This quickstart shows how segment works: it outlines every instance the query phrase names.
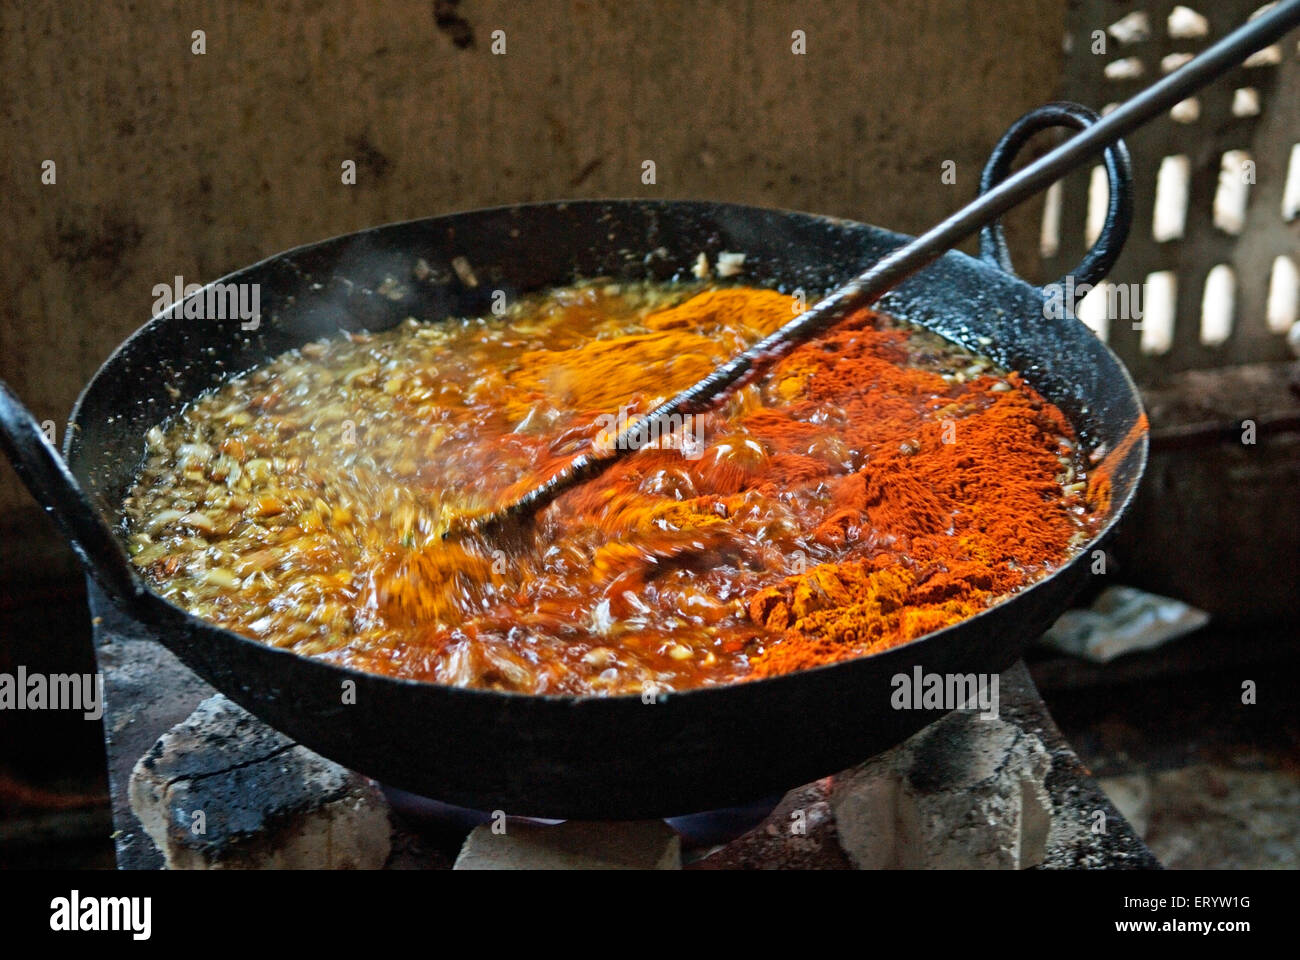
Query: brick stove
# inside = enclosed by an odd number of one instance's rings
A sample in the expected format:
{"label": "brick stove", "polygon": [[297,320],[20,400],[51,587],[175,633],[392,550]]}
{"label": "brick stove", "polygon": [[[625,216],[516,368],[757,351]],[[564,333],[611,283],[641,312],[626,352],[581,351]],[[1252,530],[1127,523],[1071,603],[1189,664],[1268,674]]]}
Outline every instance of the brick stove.
{"label": "brick stove", "polygon": [[1087,773],[1054,724],[1022,663],[1002,674],[1000,714],[993,719],[955,712],[883,756],[747,809],[660,821],[554,824],[484,813],[477,815],[388,790],[298,746],[220,696],[156,642],[139,635],[91,588],[96,654],[105,679],[105,725],[118,866],[127,869],[242,867],[480,868],[839,869],[886,867],[1052,868],[1089,867],[1155,868],[1159,864]]}

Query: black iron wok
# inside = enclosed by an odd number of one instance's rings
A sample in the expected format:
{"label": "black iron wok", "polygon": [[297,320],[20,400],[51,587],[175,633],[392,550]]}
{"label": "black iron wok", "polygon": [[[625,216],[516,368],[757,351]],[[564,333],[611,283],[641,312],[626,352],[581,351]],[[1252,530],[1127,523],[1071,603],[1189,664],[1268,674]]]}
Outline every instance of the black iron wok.
{"label": "black iron wok", "polygon": [[[744,252],[744,282],[819,295],[905,239],[887,230],[829,217],[707,202],[620,200],[510,206],[382,226],[291,250],[219,280],[260,285],[261,314],[256,330],[242,330],[240,320],[186,320],[183,307],[155,317],[120,346],[85,388],[71,417],[62,465],[25,409],[0,385],[0,434],[18,472],[66,532],[95,581],[119,607],[220,691],[309,748],[386,783],[450,803],[523,815],[611,819],[675,815],[744,802],[832,773],[894,745],[941,714],[890,708],[891,678],[898,673],[992,673],[1014,663],[1024,644],[1053,621],[1086,579],[1096,541],[1052,575],[973,618],[882,654],[762,681],[662,695],[649,704],[639,697],[533,696],[446,687],[357,672],[264,645],[196,619],[154,594],[133,570],[111,528],[121,529],[121,502],[142,460],[145,432],[230,375],[337,329],[383,329],[402,320],[485,313],[494,289],[514,295],[587,277],[685,278],[699,253]],[[1131,501],[1148,454],[1139,395],[1121,363],[1080,321],[1045,317],[1045,292],[1010,273],[998,229],[982,236],[983,260],[952,252],[890,293],[881,308],[991,356],[1024,377],[1067,414],[1088,447],[1114,450],[1138,432],[1113,470],[1113,500],[1098,541],[1108,535]],[[1125,238],[1132,208],[1127,151],[1120,142],[1105,154],[1111,193],[1110,214],[1101,238],[1075,276],[1076,284],[1095,282],[1109,268]],[[1089,111],[1059,105],[1023,117],[994,151],[981,188],[1005,175],[1012,156],[1028,136],[1043,126],[1088,123]],[[477,286],[451,267],[458,256],[471,265]]]}

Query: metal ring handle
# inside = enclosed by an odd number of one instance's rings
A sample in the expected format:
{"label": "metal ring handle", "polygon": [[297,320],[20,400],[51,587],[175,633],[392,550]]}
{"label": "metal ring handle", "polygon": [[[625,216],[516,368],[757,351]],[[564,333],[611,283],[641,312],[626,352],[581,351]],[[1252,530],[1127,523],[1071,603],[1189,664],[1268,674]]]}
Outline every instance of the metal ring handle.
{"label": "metal ring handle", "polygon": [[40,504],[49,513],[71,545],[86,570],[119,604],[135,612],[139,599],[147,592],[135,574],[125,551],[45,436],[36,420],[4,382],[0,380],[0,449],[7,455],[19,477]]}
{"label": "metal ring handle", "polygon": [[[1075,269],[1066,277],[1073,276],[1075,285],[1094,284],[1105,276],[1118,258],[1132,225],[1134,209],[1132,163],[1127,146],[1122,139],[1105,149],[1103,159],[1108,181],[1109,193],[1106,217],[1098,238]],[[1067,126],[1081,131],[1100,120],[1100,115],[1088,107],[1073,102],[1057,101],[1029,111],[1015,121],[993,148],[981,176],[979,189],[982,194],[1007,177],[1014,157],[1034,134],[1051,127]],[[982,229],[980,235],[980,258],[1012,275],[1016,275],[1000,221],[995,221]]]}

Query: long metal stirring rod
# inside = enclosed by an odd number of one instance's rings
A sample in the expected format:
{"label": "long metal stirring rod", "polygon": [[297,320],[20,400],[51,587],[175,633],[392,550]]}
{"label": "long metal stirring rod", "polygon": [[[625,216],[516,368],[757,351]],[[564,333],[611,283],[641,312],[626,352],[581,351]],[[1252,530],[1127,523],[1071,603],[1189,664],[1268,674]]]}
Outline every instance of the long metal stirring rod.
{"label": "long metal stirring rod", "polygon": [[546,505],[569,488],[589,480],[641,445],[640,437],[663,435],[664,428],[672,429],[683,415],[707,409],[737,384],[764,369],[787,350],[820,334],[852,311],[872,303],[890,289],[1026,199],[1044,189],[1122,137],[1168,109],[1300,24],[1300,0],[1285,0],[1223,38],[1194,59],[1117,107],[1098,121],[1011,176],[916,239],[889,254],[788,323],[629,426],[603,450],[579,455],[552,477],[503,508],[449,529],[444,537],[468,528],[480,530],[506,520],[524,518]]}

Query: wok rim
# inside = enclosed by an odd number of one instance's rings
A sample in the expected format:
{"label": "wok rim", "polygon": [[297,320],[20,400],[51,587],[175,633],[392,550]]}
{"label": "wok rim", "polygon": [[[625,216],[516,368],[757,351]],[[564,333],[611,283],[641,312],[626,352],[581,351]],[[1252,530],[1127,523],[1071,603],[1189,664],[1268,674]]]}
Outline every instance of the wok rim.
{"label": "wok rim", "polygon": [[[867,229],[902,244],[912,236],[840,216],[791,209],[691,198],[662,199],[631,197],[565,199],[494,205],[387,222],[301,244],[249,263],[202,285],[193,296],[248,272],[330,244],[376,233],[472,215],[501,214],[520,210],[632,204],[644,207],[706,207],[750,215],[763,214],[802,218],[846,230]],[[1120,499],[1111,502],[1110,515],[1098,531],[1047,575],[995,601],[977,613],[893,647],[787,673],[655,693],[656,703],[757,686],[776,688],[808,675],[819,674],[864,660],[900,654],[990,617],[1008,602],[1028,594],[1067,573],[1109,538],[1130,508],[1145,475],[1149,457],[1149,430],[1143,429],[1128,456],[1137,456],[1133,479]],[[213,631],[272,654],[307,661],[347,677],[364,678],[370,683],[397,684],[406,689],[437,690],[453,695],[547,703],[556,706],[579,707],[583,705],[641,701],[644,693],[596,694],[540,694],[457,686],[373,672],[267,644],[204,620],[162,597],[132,564],[130,570],[141,591],[128,611],[135,619],[147,606],[198,633]],[[142,340],[188,297],[152,317],[116,345],[81,389],[71,411],[62,451],[66,464],[75,473],[74,437],[79,434],[82,409],[93,389],[115,360],[137,341]],[[1024,288],[1040,299],[1043,289],[984,260],[954,248],[912,276],[921,278],[930,268],[951,260]],[[1146,414],[1141,394],[1128,369],[1106,342],[1095,340],[1117,372],[1141,419]],[[222,383],[244,371],[231,370],[222,376]],[[105,521],[121,544],[118,527]],[[903,318],[908,322],[930,329],[925,324]],[[1071,418],[1071,429],[1081,433]]]}

